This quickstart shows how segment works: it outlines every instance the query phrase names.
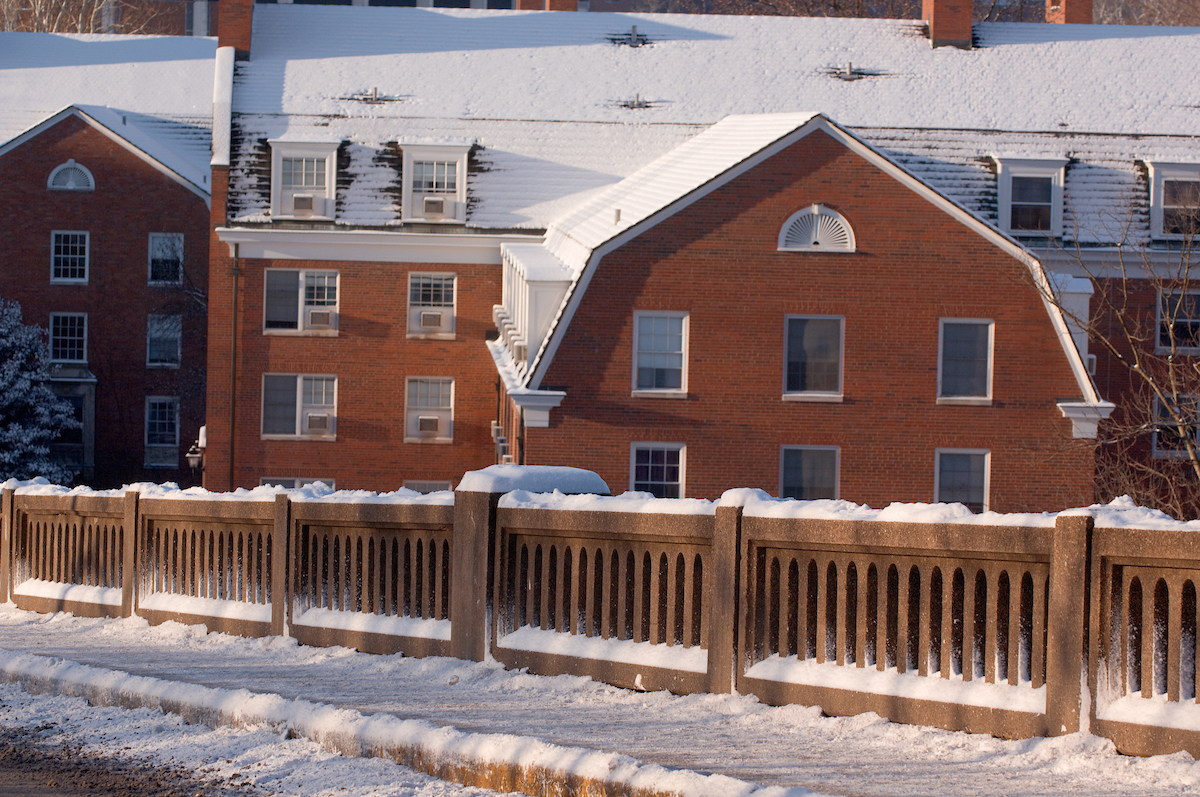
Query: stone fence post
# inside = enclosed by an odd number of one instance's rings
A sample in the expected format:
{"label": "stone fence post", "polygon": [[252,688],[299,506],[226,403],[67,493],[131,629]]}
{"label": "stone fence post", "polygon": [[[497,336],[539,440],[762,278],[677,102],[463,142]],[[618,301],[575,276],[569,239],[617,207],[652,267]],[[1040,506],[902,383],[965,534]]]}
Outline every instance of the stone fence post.
{"label": "stone fence post", "polygon": [[141,562],[137,552],[140,547],[139,540],[141,532],[138,508],[140,496],[138,492],[130,490],[124,494],[123,511],[123,536],[121,548],[121,584],[122,592],[121,617],[131,617],[136,610],[137,594],[137,587],[141,580]]}
{"label": "stone fence post", "polygon": [[717,506],[715,514],[712,543],[712,574],[705,574],[705,589],[709,606],[708,692],[715,694],[729,693],[736,690],[734,667],[736,642],[740,617],[739,570],[742,506]]}
{"label": "stone fence post", "polygon": [[1094,519],[1089,512],[1061,513],[1057,518],[1050,566],[1046,662],[1046,718],[1048,735],[1054,736],[1079,732],[1084,670],[1084,653],[1086,642],[1086,623],[1089,583],[1089,556]]}
{"label": "stone fence post", "polygon": [[270,575],[271,595],[271,634],[277,636],[286,636],[290,593],[288,589],[288,574],[293,570],[290,566],[291,557],[290,498],[285,492],[276,496],[271,544],[271,571]]}
{"label": "stone fence post", "polygon": [[465,491],[455,493],[454,520],[451,542],[451,655],[464,660],[484,661],[488,647],[488,627],[487,604],[493,576],[488,570],[488,555],[495,532],[497,504],[502,493]]}
{"label": "stone fence post", "polygon": [[7,602],[11,599],[13,559],[12,555],[13,541],[15,536],[13,526],[15,518],[14,513],[14,490],[10,488],[5,488],[0,496],[0,602]]}

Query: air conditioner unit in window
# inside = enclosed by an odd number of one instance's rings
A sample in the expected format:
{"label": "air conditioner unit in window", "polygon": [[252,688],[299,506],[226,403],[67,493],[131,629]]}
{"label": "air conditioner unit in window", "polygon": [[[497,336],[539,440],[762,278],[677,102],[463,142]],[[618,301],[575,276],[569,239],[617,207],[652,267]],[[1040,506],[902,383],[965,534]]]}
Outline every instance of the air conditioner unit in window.
{"label": "air conditioner unit in window", "polygon": [[306,413],[306,427],[308,432],[313,433],[326,433],[330,431],[331,423],[331,416],[327,413]]}
{"label": "air conditioner unit in window", "polygon": [[500,464],[515,464],[515,456],[508,454],[504,454],[500,459]]}
{"label": "air conditioner unit in window", "polygon": [[315,208],[315,199],[314,195],[308,194],[295,194],[292,198],[293,215],[301,216],[312,215]]}
{"label": "air conditioner unit in window", "polygon": [[422,329],[440,329],[442,326],[443,313],[435,311],[421,311],[420,316],[420,325]]}
{"label": "air conditioner unit in window", "polygon": [[423,200],[423,213],[426,217],[441,216],[445,215],[446,207],[446,200],[442,197],[425,196]]}
{"label": "air conditioner unit in window", "polygon": [[307,327],[313,329],[327,329],[334,327],[334,311],[330,309],[318,308],[312,308],[308,309]]}
{"label": "air conditioner unit in window", "polygon": [[440,418],[437,416],[418,416],[418,432],[423,433],[438,433],[440,426]]}

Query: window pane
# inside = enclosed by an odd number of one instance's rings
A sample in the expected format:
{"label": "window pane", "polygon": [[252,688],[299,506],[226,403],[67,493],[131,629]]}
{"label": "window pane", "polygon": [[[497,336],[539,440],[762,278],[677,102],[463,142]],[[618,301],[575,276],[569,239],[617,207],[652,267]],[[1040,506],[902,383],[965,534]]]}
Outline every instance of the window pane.
{"label": "window pane", "polygon": [[973,453],[941,453],[938,457],[938,500],[942,503],[963,503],[973,512],[982,512],[985,500],[985,487],[986,455]]}
{"label": "window pane", "polygon": [[790,392],[813,391],[836,393],[840,390],[840,338],[841,322],[837,319],[814,319],[794,318],[787,321],[787,379],[786,390]]}
{"label": "window pane", "polygon": [[456,278],[452,275],[446,276],[414,274],[410,276],[410,302],[411,306],[432,307],[446,307],[453,306],[454,300],[454,283]]}
{"label": "window pane", "polygon": [[647,448],[636,448],[634,456],[634,490],[648,492],[660,498],[680,498],[680,450],[676,448]]}
{"label": "window pane", "polygon": [[1050,231],[1051,227],[1051,215],[1053,190],[1051,177],[1025,177],[1013,176],[1011,180],[1011,205],[1010,228],[1016,230]]}
{"label": "window pane", "polygon": [[1029,204],[1050,204],[1052,200],[1052,177],[1029,177],[1013,176],[1012,181],[1012,201],[1016,203]]}
{"label": "window pane", "polygon": [[158,400],[151,399],[147,404],[146,431],[146,445],[178,445],[178,404],[174,399]]}
{"label": "window pane", "polygon": [[408,384],[408,409],[431,410],[447,410],[452,408],[452,395],[453,379],[409,379]]}
{"label": "window pane", "polygon": [[414,161],[413,192],[424,193],[457,193],[457,162],[452,162]]}
{"label": "window pane", "polygon": [[179,365],[180,359],[182,324],[182,315],[149,315],[147,321],[147,363],[154,365]]}
{"label": "window pane", "polygon": [[306,407],[330,407],[335,406],[336,377],[303,377],[303,402]]}
{"label": "window pane", "polygon": [[323,188],[325,184],[325,174],[326,164],[324,158],[282,158],[283,188]]}
{"label": "window pane", "polygon": [[177,284],[181,282],[182,270],[183,236],[179,234],[151,234],[150,239],[150,265],[149,282],[156,283]]}
{"label": "window pane", "polygon": [[783,451],[783,484],[782,496],[804,500],[831,499],[836,498],[837,470],[837,449],[798,449],[790,448]]}
{"label": "window pane", "polygon": [[84,232],[74,233],[54,233],[52,245],[53,279],[60,280],[87,280],[87,274],[88,234]]}
{"label": "window pane", "polygon": [[296,377],[292,375],[265,375],[263,385],[263,434],[296,434],[297,409],[296,404]]}
{"label": "window pane", "polygon": [[299,271],[287,270],[266,270],[265,275],[265,329],[298,329],[298,307]]}
{"label": "window pane", "polygon": [[637,389],[680,389],[682,385],[683,357],[683,330],[684,318],[679,316],[658,316],[642,315],[637,318],[638,329],[637,380]]}
{"label": "window pane", "polygon": [[335,306],[337,302],[337,273],[332,271],[327,273],[305,273],[305,306]]}
{"label": "window pane", "polygon": [[989,325],[982,323],[943,323],[942,328],[942,380],[940,397],[985,397],[989,394],[987,384],[989,348]]}
{"label": "window pane", "polygon": [[51,359],[56,361],[75,362],[86,362],[86,314],[54,314],[51,318]]}

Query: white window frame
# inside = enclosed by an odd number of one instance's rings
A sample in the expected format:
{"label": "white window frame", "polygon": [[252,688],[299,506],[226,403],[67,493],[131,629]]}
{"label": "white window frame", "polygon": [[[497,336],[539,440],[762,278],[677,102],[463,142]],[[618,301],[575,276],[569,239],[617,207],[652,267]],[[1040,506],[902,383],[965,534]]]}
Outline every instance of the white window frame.
{"label": "white window frame", "polygon": [[[402,144],[402,169],[403,175],[401,205],[402,221],[417,221],[437,223],[463,223],[466,219],[467,181],[467,161],[470,145],[452,145]],[[416,191],[414,186],[415,166],[416,162],[437,162],[454,163],[456,167],[456,189],[454,193],[431,192],[427,194]],[[426,215],[424,208],[424,196],[444,199],[444,213],[436,215]]]}
{"label": "white window frame", "polygon": [[[835,456],[834,461],[834,491],[833,500],[840,498],[840,446],[804,445],[785,445],[780,447],[779,462],[779,486],[778,495],[782,498],[784,497],[785,477],[785,458],[787,452],[796,450],[833,451]],[[819,499],[796,499],[800,500],[821,500]]]}
{"label": "white window frame", "polygon": [[[261,438],[265,440],[312,440],[331,441],[336,440],[338,396],[340,389],[337,375],[325,373],[263,373],[260,386],[260,428]],[[291,377],[295,379],[295,416],[294,433],[268,433],[262,430],[265,419],[265,385],[267,377]],[[304,379],[333,379],[334,397],[333,404],[307,404],[304,399]],[[322,412],[328,415],[328,431],[315,433],[307,431],[307,415],[311,412]]]}
{"label": "white window frame", "polygon": [[[631,396],[637,398],[657,398],[686,399],[688,394],[688,373],[690,338],[690,313],[685,311],[647,311],[633,312],[632,346]],[[679,388],[638,388],[639,325],[639,320],[644,317],[683,318],[682,331],[682,349],[681,384]]]}
{"label": "white window frame", "polygon": [[1184,234],[1164,232],[1164,182],[1174,180],[1200,182],[1200,164],[1148,162],[1150,181],[1150,237],[1156,240],[1184,240],[1188,237]]}
{"label": "white window frame", "polygon": [[325,484],[332,490],[336,490],[335,480],[327,478],[297,477],[260,477],[260,486],[275,486],[282,487],[286,489],[295,489],[304,487],[319,482]]}
{"label": "white window frame", "polygon": [[[1063,213],[1066,159],[1031,159],[996,157],[997,168],[998,220],[1000,229],[1013,237],[1061,237],[1063,233]],[[1051,230],[1014,230],[1011,226],[1012,194],[1012,177],[1028,177],[1051,178]]]}
{"label": "white window frame", "polygon": [[935,450],[934,475],[934,503],[942,503],[943,501],[940,495],[941,458],[943,454],[984,455],[984,475],[982,512],[990,511],[990,485],[991,451],[987,449],[938,448]]}
{"label": "white window frame", "polygon": [[[180,417],[180,399],[175,396],[148,396],[145,401],[144,410],[144,452],[143,467],[148,468],[158,468],[177,469],[179,465]],[[150,434],[151,410],[153,405],[169,404],[174,415],[174,440],[170,443],[150,442]]]}
{"label": "white window frame", "polygon": [[[440,272],[410,272],[408,276],[407,313],[407,339],[418,339],[454,340],[455,336],[458,292],[457,277],[456,273]],[[432,304],[414,303],[412,299],[413,281],[428,278],[450,280],[453,299],[449,304]],[[422,313],[429,313],[448,309],[448,317],[442,316],[441,324],[434,328],[424,326]]]}
{"label": "white window frame", "polygon": [[[437,376],[408,376],[405,382],[404,443],[421,443],[448,444],[453,442],[453,429],[456,381],[453,377]],[[449,407],[437,407],[411,403],[409,397],[412,384],[423,381],[436,382],[449,384],[450,398]],[[437,418],[439,427],[436,432],[420,432],[419,427],[422,418]]]}
{"label": "white window frame", "polygon": [[[72,159],[69,160],[53,169],[47,179],[47,189],[55,191],[69,191],[90,192],[95,190],[95,178],[88,168],[78,163]],[[88,180],[87,186],[55,186],[54,182],[57,176],[62,172],[69,169],[77,169],[81,171]]]}
{"label": "white window frame", "polygon": [[[271,150],[272,159],[270,212],[273,219],[302,219],[329,220],[335,216],[337,153],[341,142],[299,142],[280,139],[268,140]],[[284,158],[325,158],[325,185],[321,188],[284,189],[283,184],[283,162]],[[311,194],[314,198],[312,213],[298,213],[293,210],[293,197],[297,194]]]}
{"label": "white window frame", "polygon": [[[68,313],[56,312],[50,314],[50,324],[49,328],[50,340],[50,361],[53,363],[61,363],[84,364],[88,363],[88,314],[84,313]],[[77,317],[83,319],[83,354],[82,359],[62,359],[54,357],[54,320],[59,317]]]}
{"label": "white window frame", "polygon": [[[843,401],[845,351],[845,316],[793,314],[784,317],[783,344],[783,400],[797,402],[817,402],[838,403]],[[792,320],[837,320],[839,329],[838,354],[838,385],[836,391],[796,390],[788,391],[789,335],[789,327]]]}
{"label": "white window frame", "polygon": [[[307,269],[269,268],[263,270],[263,335],[326,337],[337,337],[339,332],[340,302],[342,291],[340,283],[340,271],[331,269]],[[297,308],[297,329],[267,328],[267,274],[280,272],[296,272],[298,281],[296,296]],[[336,297],[334,304],[308,304],[306,300],[306,281],[309,276],[334,276]],[[310,309],[331,311],[330,327],[310,326]]]}
{"label": "white window frame", "polygon": [[[73,284],[82,285],[88,283],[90,275],[90,232],[78,230],[51,230],[50,260],[50,282],[54,284]],[[57,238],[61,235],[84,235],[84,276],[80,278],[64,278],[55,276],[56,264],[55,265]]]}
{"label": "white window frame", "polygon": [[629,469],[629,491],[636,490],[636,459],[638,450],[651,449],[660,449],[669,451],[673,450],[679,453],[679,498],[686,497],[687,456],[687,444],[678,442],[641,441],[630,442]]}
{"label": "white window frame", "polygon": [[[1187,449],[1159,448],[1159,427],[1169,425],[1159,422],[1161,404],[1157,395],[1153,400],[1152,410],[1154,419],[1152,437],[1152,456],[1156,459],[1178,459],[1187,457]],[[1198,413],[1197,421],[1191,428],[1190,436],[1195,444],[1200,445],[1200,413]],[[1196,396],[1185,396],[1182,401],[1190,401],[1194,406],[1199,401]]]}
{"label": "white window frame", "polygon": [[[151,286],[182,286],[184,266],[184,235],[180,233],[150,233],[148,239],[147,262],[147,284]],[[173,280],[154,280],[153,265],[157,241],[167,241],[167,245],[179,253],[178,276]]]}
{"label": "white window frame", "polygon": [[[1164,293],[1161,289],[1157,293],[1155,332],[1155,353],[1160,354],[1170,354],[1173,350],[1168,346],[1161,345],[1162,332],[1164,321],[1163,309]],[[1184,346],[1178,345],[1174,351],[1181,354],[1200,354],[1200,346]],[[1168,291],[1167,295],[1193,296],[1197,298],[1198,309],[1200,309],[1200,291]],[[1196,322],[1200,325],[1200,313],[1196,317]]]}
{"label": "white window frame", "polygon": [[[995,319],[975,318],[939,318],[937,365],[937,404],[946,405],[988,406],[992,403],[993,389]],[[976,396],[943,396],[944,338],[944,330],[947,323],[954,324],[965,324],[986,325],[988,329],[987,382],[986,395]]]}
{"label": "white window frame", "polygon": [[[174,314],[169,315],[149,314],[147,318],[146,347],[146,367],[151,368],[179,368],[182,360],[182,315]],[[175,339],[175,354],[174,361],[153,361],[151,357],[152,325],[155,319],[174,319],[179,325],[179,335]],[[169,338],[161,338],[165,341]]]}

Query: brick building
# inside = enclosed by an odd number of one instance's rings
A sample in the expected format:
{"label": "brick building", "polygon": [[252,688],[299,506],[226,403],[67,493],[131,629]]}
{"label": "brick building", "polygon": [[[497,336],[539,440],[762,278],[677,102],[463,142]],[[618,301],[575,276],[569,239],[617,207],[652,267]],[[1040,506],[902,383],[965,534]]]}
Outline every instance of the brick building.
{"label": "brick building", "polygon": [[[0,144],[0,176],[10,210],[0,224],[6,243],[0,267],[5,275],[3,297],[20,302],[25,322],[49,331],[53,390],[71,402],[83,428],[55,445],[55,452],[79,470],[78,481],[109,488],[135,481],[191,481],[184,455],[203,425],[209,196],[205,108],[191,97],[153,96],[154,91],[194,91],[211,76],[213,43],[187,39],[171,60],[162,58],[173,40],[120,37],[75,38],[40,34],[0,34],[0,45],[41,53],[36,67],[4,70],[5,85],[20,87],[0,116],[0,133],[19,131]],[[29,124],[41,103],[88,96],[114,105],[72,105]],[[79,67],[92,56],[113,60],[107,47],[121,50],[127,62]],[[84,70],[109,72],[92,93]],[[138,67],[156,61],[160,76],[149,80]]]}

